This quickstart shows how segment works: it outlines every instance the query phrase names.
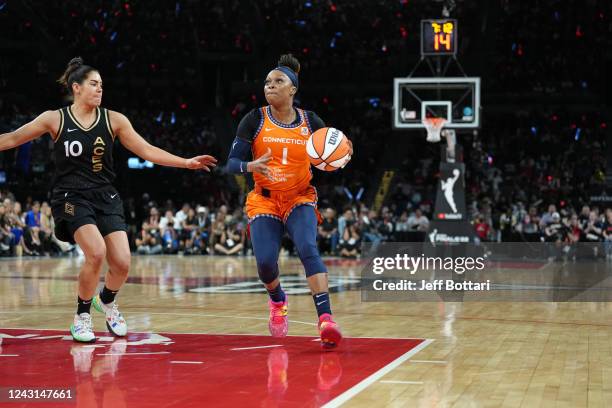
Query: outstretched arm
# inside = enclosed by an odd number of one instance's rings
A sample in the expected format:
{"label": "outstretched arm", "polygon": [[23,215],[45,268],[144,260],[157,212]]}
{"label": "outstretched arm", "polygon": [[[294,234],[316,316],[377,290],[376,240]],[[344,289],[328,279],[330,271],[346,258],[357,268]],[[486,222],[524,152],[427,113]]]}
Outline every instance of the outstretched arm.
{"label": "outstretched arm", "polygon": [[113,132],[117,134],[123,146],[135,154],[144,159],[159,165],[181,168],[196,169],[204,169],[209,172],[211,167],[215,167],[217,161],[214,157],[207,155],[202,155],[187,159],[169,153],[164,150],[150,144],[135,131],[131,123],[125,115],[113,111],[109,111]]}
{"label": "outstretched arm", "polygon": [[11,132],[0,135],[0,151],[11,149],[21,145],[48,133],[55,135],[60,125],[60,113],[57,111],[46,111],[30,122]]}

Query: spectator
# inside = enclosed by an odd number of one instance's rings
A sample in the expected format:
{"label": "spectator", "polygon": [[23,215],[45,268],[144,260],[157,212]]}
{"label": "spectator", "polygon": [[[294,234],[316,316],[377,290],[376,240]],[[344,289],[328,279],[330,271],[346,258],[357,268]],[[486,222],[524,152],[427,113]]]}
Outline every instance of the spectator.
{"label": "spectator", "polygon": [[589,218],[590,214],[591,211],[589,206],[588,205],[584,205],[581,210],[579,217],[578,216],[579,220],[582,230],[584,230],[587,226],[589,222]]}
{"label": "spectator", "polygon": [[384,241],[395,240],[394,231],[395,233],[395,225],[393,221],[392,214],[387,210],[383,212],[383,217],[379,225],[379,230],[382,236]]}
{"label": "spectator", "polygon": [[197,221],[196,240],[195,245],[199,250],[200,254],[208,254],[209,250],[209,242],[212,225],[210,217],[208,208],[204,206],[197,206]]}
{"label": "spectator", "polygon": [[21,256],[24,251],[24,242],[23,237],[26,226],[22,217],[21,204],[16,201],[12,204],[12,208],[9,214],[9,220],[14,238],[15,251],[17,256]]}
{"label": "spectator", "polygon": [[221,234],[219,241],[215,245],[215,252],[226,255],[234,255],[239,253],[242,249],[243,245],[240,241],[241,237],[236,228],[236,223],[231,222],[226,225]]}
{"label": "spectator", "polygon": [[355,222],[352,221],[347,223],[341,240],[339,245],[340,251],[340,256],[346,258],[350,258],[355,259],[359,254],[359,245],[361,241],[361,235],[357,226]]}
{"label": "spectator", "polygon": [[0,204],[0,252],[10,255],[14,254],[13,253],[14,243],[14,237],[10,229],[10,222],[9,222],[4,203]]}
{"label": "spectator", "polygon": [[570,217],[568,225],[567,242],[573,244],[578,242],[581,240],[583,233],[577,214],[573,213]]}
{"label": "spectator", "polygon": [[607,209],[605,213],[606,220],[603,226],[602,231],[605,243],[606,254],[606,258],[612,262],[612,209]]}
{"label": "spectator", "polygon": [[181,241],[184,241],[185,239],[182,233],[183,231],[183,223],[186,218],[191,207],[189,203],[184,203],[181,209],[175,214],[174,219],[174,228],[178,236],[181,237]]}
{"label": "spectator", "polygon": [[352,222],[354,219],[353,213],[351,208],[349,207],[344,209],[343,215],[338,219],[338,229],[340,240],[343,237],[346,224]]}
{"label": "spectator", "polygon": [[586,242],[599,242],[603,240],[604,225],[598,218],[597,211],[590,211],[588,221],[584,230],[584,236]]}
{"label": "spectator", "polygon": [[395,239],[399,242],[406,242],[408,239],[409,233],[411,230],[410,226],[408,213],[407,211],[403,211],[395,225]]}
{"label": "spectator", "polygon": [[338,222],[335,217],[335,211],[331,208],[326,208],[323,213],[323,221],[318,227],[318,242],[320,254],[335,254],[339,240],[338,231]]}
{"label": "spectator", "polygon": [[177,231],[174,228],[175,222],[174,215],[172,210],[167,210],[164,216],[160,220],[159,225],[161,238],[161,242],[163,247],[163,252],[167,254],[176,254],[179,249],[179,239]]}
{"label": "spectator", "polygon": [[549,224],[551,223],[553,215],[554,214],[556,213],[556,207],[554,204],[550,204],[547,211],[541,216],[539,224],[540,228],[543,229]]}
{"label": "spectator", "polygon": [[25,218],[25,223],[27,227],[34,228],[32,227],[40,228],[41,224],[40,202],[34,200],[31,210],[26,213]]}
{"label": "spectator", "polygon": [[379,244],[383,240],[382,229],[382,223],[378,216],[377,212],[371,209],[366,217],[362,217],[360,227],[361,225],[361,234],[363,237],[364,242],[371,242],[375,246]]}
{"label": "spectator", "polygon": [[490,241],[491,228],[489,224],[487,223],[482,215],[478,215],[475,222],[474,226],[477,237],[483,242]]}
{"label": "spectator", "polygon": [[210,247],[216,252],[216,245],[221,242],[223,235],[225,231],[225,220],[226,216],[224,212],[219,211],[216,216],[211,228],[211,234]]}
{"label": "spectator", "polygon": [[417,231],[426,232],[429,227],[429,221],[427,217],[423,214],[421,209],[417,208],[414,213],[408,219],[408,225],[409,229],[413,231]]}
{"label": "spectator", "polygon": [[142,227],[137,236],[135,241],[137,252],[142,255],[152,255],[162,253],[163,249],[160,241],[158,236],[151,234],[156,231],[150,228],[150,224],[144,221]]}
{"label": "spectator", "polygon": [[185,254],[189,254],[188,255],[200,253],[202,252],[202,248],[198,239],[197,234],[199,221],[193,208],[189,207],[187,211],[187,217],[183,220],[182,225],[184,241],[184,248]]}
{"label": "spectator", "polygon": [[159,224],[160,222],[159,212],[155,206],[150,208],[148,218],[144,221],[142,225],[142,229],[146,231],[148,236],[154,239],[157,245],[161,245],[161,233]]}
{"label": "spectator", "polygon": [[160,254],[163,250],[161,237],[159,213],[156,206],[151,206],[148,217],[142,224],[142,226],[135,240],[136,247],[139,254]]}
{"label": "spectator", "polygon": [[40,210],[40,215],[41,231],[44,233],[48,240],[48,244],[51,252],[53,253],[66,254],[70,252],[74,249],[74,246],[69,243],[61,241],[55,236],[55,225],[51,208],[46,201],[42,203]]}
{"label": "spectator", "polygon": [[544,230],[544,240],[547,242],[564,242],[566,235],[566,229],[561,221],[560,214],[555,211],[550,218],[550,221],[545,225]]}

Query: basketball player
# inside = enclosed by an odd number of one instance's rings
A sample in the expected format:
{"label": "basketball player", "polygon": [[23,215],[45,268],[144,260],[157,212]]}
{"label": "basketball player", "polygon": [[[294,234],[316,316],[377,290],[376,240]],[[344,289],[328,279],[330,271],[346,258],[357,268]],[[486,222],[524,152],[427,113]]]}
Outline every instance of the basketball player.
{"label": "basketball player", "polygon": [[[61,240],[79,244],[85,255],[85,262],[79,274],[77,311],[70,329],[74,340],[80,342],[95,342],[90,311],[92,300],[96,309],[105,314],[107,327],[115,336],[126,336],[127,325],[114,300],[117,293],[127,278],[130,262],[130,250],[127,237],[122,202],[117,191],[111,184],[115,176],[113,168],[113,145],[116,137],[129,150],[144,159],[160,165],[192,169],[204,169],[208,171],[215,166],[216,158],[205,155],[187,159],[176,156],[151,145],[134,130],[130,122],[124,115],[100,107],[103,93],[101,76],[95,68],[83,64],[81,57],[71,60],[59,81],[74,97],[73,105],[56,110],[44,112],[31,122],[12,132],[0,135],[0,151],[11,149],[49,133],[55,142],[54,155],[56,171],[51,200],[56,236]],[[103,289],[94,297],[104,259],[109,265]]]}
{"label": "basketball player", "polygon": [[[269,329],[272,336],[279,337],[286,336],[288,329],[287,307],[288,302],[279,279],[278,258],[282,235],[286,229],[294,243],[304,267],[319,319],[318,324],[322,345],[326,347],[335,347],[342,337],[339,327],[332,318],[328,289],[327,270],[321,259],[316,245],[317,225],[321,218],[317,210],[317,192],[310,184],[312,177],[309,159],[306,150],[306,143],[311,133],[326,126],[314,112],[294,108],[293,103],[298,87],[299,61],[290,54],[281,56],[277,66],[268,73],[264,85],[265,98],[270,105],[250,111],[241,121],[229,155],[228,168],[231,173],[253,173],[255,188],[249,194],[246,201],[246,209],[249,219],[250,232],[259,275],[269,294]],[[251,153],[254,160],[250,162]]]}

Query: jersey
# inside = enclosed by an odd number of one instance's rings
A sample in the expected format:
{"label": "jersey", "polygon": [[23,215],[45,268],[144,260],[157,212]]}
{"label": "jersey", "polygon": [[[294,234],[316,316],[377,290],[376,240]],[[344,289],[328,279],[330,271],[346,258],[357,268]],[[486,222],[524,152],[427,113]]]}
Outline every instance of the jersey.
{"label": "jersey", "polygon": [[275,191],[285,191],[308,186],[312,178],[311,166],[306,150],[306,143],[310,135],[315,131],[326,126],[315,113],[296,108],[297,118],[292,124],[285,124],[280,122],[273,117],[270,106],[254,110],[245,117],[239,126],[237,136],[252,143],[252,149],[253,158],[257,158],[263,155],[270,149],[273,158],[267,163],[272,177],[268,178],[258,173],[253,174],[254,182],[260,187]]}
{"label": "jersey", "polygon": [[53,185],[54,190],[65,191],[88,189],[110,185],[115,177],[113,159],[113,153],[114,135],[111,127],[107,109],[101,108],[96,108],[96,119],[90,127],[86,128],[80,124],[68,106],[59,110],[61,116],[60,127],[55,140],[54,154],[56,173]]}

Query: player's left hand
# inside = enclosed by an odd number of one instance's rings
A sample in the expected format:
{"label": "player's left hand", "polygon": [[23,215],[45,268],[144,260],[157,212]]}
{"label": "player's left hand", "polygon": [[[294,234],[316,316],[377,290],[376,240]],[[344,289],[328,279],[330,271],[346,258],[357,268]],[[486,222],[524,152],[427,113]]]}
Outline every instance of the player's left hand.
{"label": "player's left hand", "polygon": [[349,155],[352,157],[353,155],[353,145],[351,140],[347,137],[346,139],[350,149]]}
{"label": "player's left hand", "polygon": [[346,139],[350,150],[349,151],[349,156],[345,163],[340,167],[343,168],[350,162],[353,154],[353,145],[351,140],[347,137]]}
{"label": "player's left hand", "polygon": [[194,170],[199,169],[203,169],[210,172],[212,168],[216,167],[217,159],[212,156],[208,155],[200,155],[202,156],[197,156],[186,160],[186,168]]}

